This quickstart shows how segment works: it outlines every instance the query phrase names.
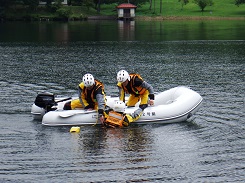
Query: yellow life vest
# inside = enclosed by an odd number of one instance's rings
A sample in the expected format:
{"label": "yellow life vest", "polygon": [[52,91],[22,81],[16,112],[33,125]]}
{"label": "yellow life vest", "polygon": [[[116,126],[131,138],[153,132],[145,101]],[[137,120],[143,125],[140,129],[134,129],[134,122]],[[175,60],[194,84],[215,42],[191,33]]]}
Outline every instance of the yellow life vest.
{"label": "yellow life vest", "polygon": [[[130,82],[129,80],[130,87],[132,91],[134,94],[141,95],[145,93],[146,89],[140,86],[134,86],[134,81],[136,77],[137,77],[143,81],[142,77],[138,74],[133,73],[129,74],[130,76]],[[123,90],[127,93],[131,93],[129,90],[120,83],[118,83],[118,86],[122,88],[123,88]]]}
{"label": "yellow life vest", "polygon": [[[91,90],[93,91],[88,91],[87,86],[86,88],[83,82],[79,84],[79,87],[83,90],[83,94],[82,98],[86,100],[90,99],[91,100],[94,102],[96,102],[96,98],[94,98],[94,92],[97,91],[101,86],[102,88],[103,93],[104,91],[104,87],[103,83],[95,79],[95,85],[93,89]],[[90,97],[89,95],[90,92]]]}

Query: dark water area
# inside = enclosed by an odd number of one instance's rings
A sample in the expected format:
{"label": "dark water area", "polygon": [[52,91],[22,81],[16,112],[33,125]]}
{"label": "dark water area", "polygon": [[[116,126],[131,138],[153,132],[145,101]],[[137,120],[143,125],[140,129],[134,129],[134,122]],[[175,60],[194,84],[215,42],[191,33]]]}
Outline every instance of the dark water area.
{"label": "dark water area", "polygon": [[[119,23],[111,23],[79,22],[63,23],[39,22],[29,23],[13,22],[0,24],[0,99],[1,103],[0,118],[0,182],[245,182],[245,143],[244,138],[245,122],[244,118],[245,106],[244,86],[245,74],[245,41],[243,32],[244,22],[238,21],[184,22],[171,22],[164,22],[135,22],[135,26],[119,29]],[[188,86],[202,95],[204,99],[202,107],[196,114],[193,120],[180,123],[163,125],[150,124],[146,125],[132,125],[127,128],[119,129],[103,129],[99,126],[83,126],[80,133],[69,133],[70,127],[51,127],[43,126],[40,121],[33,120],[30,112],[32,104],[38,92],[48,91],[53,93],[57,96],[76,96],[77,85],[81,82],[82,76],[88,72],[92,73],[95,77],[104,82],[107,95],[117,95],[116,72],[121,69],[140,73],[145,80],[152,84],[156,92],[164,91],[173,87],[183,85]]]}
{"label": "dark water area", "polygon": [[189,21],[185,20],[173,21],[131,21],[127,22],[121,21],[95,21],[63,22],[12,22],[0,23],[0,42],[59,42],[66,43],[82,41],[151,41],[169,41],[192,40],[245,40],[244,30],[245,24],[245,20],[234,20],[230,21],[224,20],[216,21],[212,20],[200,21]]}

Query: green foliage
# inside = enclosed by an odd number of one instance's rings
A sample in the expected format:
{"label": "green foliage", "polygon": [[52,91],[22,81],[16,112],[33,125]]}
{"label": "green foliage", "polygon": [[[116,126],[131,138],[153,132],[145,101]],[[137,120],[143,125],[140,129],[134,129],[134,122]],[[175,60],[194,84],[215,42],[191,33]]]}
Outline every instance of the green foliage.
{"label": "green foliage", "polygon": [[71,4],[75,6],[81,6],[83,1],[84,0],[71,0]]}
{"label": "green foliage", "polygon": [[32,9],[36,9],[37,8],[39,4],[39,0],[23,0],[23,2],[24,4],[29,6],[31,10]]}
{"label": "green foliage", "polygon": [[177,1],[182,3],[181,4],[185,5],[190,2],[188,1],[190,0],[179,0]]}
{"label": "green foliage", "polygon": [[49,11],[55,13],[56,11],[62,7],[62,5],[60,1],[57,1],[53,4],[47,5],[48,12]]}
{"label": "green foliage", "polygon": [[210,6],[214,5],[213,4],[213,1],[211,0],[194,0],[194,4],[195,2],[201,9],[201,11],[204,11],[205,7],[209,5]]}
{"label": "green foliage", "polygon": [[[33,2],[35,6],[36,0],[0,0],[0,18],[12,20],[24,20],[28,19],[33,20],[39,20],[39,17],[45,17],[51,19],[62,17],[77,20],[85,19],[89,16],[103,15],[110,16],[117,16],[117,12],[115,7],[118,5],[118,2],[108,4],[108,2],[112,2],[112,0],[101,0],[102,4],[100,6],[100,12],[98,15],[97,9],[94,8],[94,5],[90,4],[93,0],[68,0],[68,2],[77,3],[84,2],[78,6],[74,6],[74,4],[71,6],[66,6],[59,4],[58,0],[57,0],[55,4],[48,6],[37,6],[35,10],[35,8],[30,9],[30,6]],[[169,18],[182,17],[215,17],[238,17],[245,18],[245,9],[244,0],[238,0],[240,7],[235,6],[235,0],[215,0],[215,4],[212,6],[208,6],[212,3],[207,4],[204,11],[199,11],[198,12],[199,8],[193,0],[189,0],[189,2],[185,0],[153,0],[152,9],[149,9],[150,5],[149,0],[147,2],[137,5],[136,13],[136,17],[158,17],[162,19],[165,17]],[[180,3],[183,3],[184,9],[180,7]],[[162,1],[162,9],[160,9],[161,3]],[[199,0],[194,1],[199,2]]]}
{"label": "green foliage", "polygon": [[117,4],[118,5],[124,3],[128,3],[129,1],[129,3],[134,5],[139,6],[142,4],[146,4],[145,3],[150,1],[148,0],[128,0],[130,1],[126,0],[103,0],[103,3],[108,4]]}
{"label": "green foliage", "polygon": [[0,0],[0,7],[10,7],[10,6],[22,4],[24,2],[21,0]]}
{"label": "green foliage", "polygon": [[60,18],[63,18],[68,19],[72,13],[70,9],[67,9],[61,8],[56,11],[56,12]]}
{"label": "green foliage", "polygon": [[245,4],[245,0],[235,0],[235,5],[240,6],[241,4]]}
{"label": "green foliage", "polygon": [[189,0],[189,3],[184,6],[184,9],[181,9],[180,4],[177,0],[163,0],[162,4],[162,13],[160,13],[160,0],[156,0],[156,5],[155,14],[153,14],[153,10],[149,10],[149,4],[151,3],[147,3],[136,9],[136,17],[140,17],[144,18],[144,16],[152,17],[157,16],[159,16],[159,19],[167,18],[170,19],[174,19],[183,17],[184,18],[190,18],[208,17],[212,18],[219,17],[236,17],[245,18],[245,5],[241,5],[240,7],[237,7],[234,2],[234,0],[214,0],[215,4],[211,6],[206,6],[205,11],[199,11],[200,7],[195,4],[193,0]]}
{"label": "green foliage", "polygon": [[183,10],[183,6],[189,3],[189,0],[178,0],[178,2],[180,2],[182,6],[182,8]]}
{"label": "green foliage", "polygon": [[50,6],[52,2],[52,0],[46,0],[47,4],[47,6]]}
{"label": "green foliage", "polygon": [[95,6],[93,0],[83,0],[83,5],[87,7],[88,9],[88,10],[93,7]]}

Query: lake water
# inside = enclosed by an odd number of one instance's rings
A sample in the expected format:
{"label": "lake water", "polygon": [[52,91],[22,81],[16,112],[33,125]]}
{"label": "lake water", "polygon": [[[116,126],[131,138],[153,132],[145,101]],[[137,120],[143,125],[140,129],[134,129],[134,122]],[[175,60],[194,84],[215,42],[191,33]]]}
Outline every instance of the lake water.
{"label": "lake water", "polygon": [[[245,74],[245,48],[244,21],[192,21],[134,22],[128,23],[109,21],[98,22],[94,21],[65,23],[57,22],[18,22],[0,23],[0,99],[1,103],[0,120],[0,182],[168,182],[245,182],[245,143],[244,138],[245,122],[244,118],[245,106],[244,86]],[[202,107],[196,114],[194,120],[176,124],[160,125],[153,124],[143,125],[132,125],[127,128],[119,129],[103,129],[99,126],[83,126],[80,133],[69,133],[70,127],[47,127],[42,125],[40,121],[34,121],[30,113],[31,106],[38,92],[49,91],[58,96],[76,96],[77,86],[86,72],[92,73],[95,77],[104,82],[107,95],[117,94],[116,81],[116,72],[121,69],[140,73],[145,80],[152,84],[156,92],[163,91],[179,85],[184,85],[190,87],[202,95],[204,99]]]}

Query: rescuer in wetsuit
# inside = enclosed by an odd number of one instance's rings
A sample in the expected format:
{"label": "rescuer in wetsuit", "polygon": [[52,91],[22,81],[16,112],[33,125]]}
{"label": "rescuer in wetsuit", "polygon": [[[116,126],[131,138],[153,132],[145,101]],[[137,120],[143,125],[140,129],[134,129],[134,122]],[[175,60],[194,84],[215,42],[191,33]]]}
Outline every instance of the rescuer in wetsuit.
{"label": "rescuer in wetsuit", "polygon": [[119,99],[124,102],[125,102],[125,94],[130,94],[129,98],[126,104],[129,107],[134,107],[136,103],[140,101],[139,109],[142,109],[137,112],[142,112],[149,105],[154,105],[154,90],[152,86],[150,84],[143,80],[139,74],[133,74],[135,73],[130,74],[126,71],[124,70],[120,70],[117,74],[117,81],[118,81],[117,85],[119,89]]}
{"label": "rescuer in wetsuit", "polygon": [[66,103],[64,106],[64,110],[69,110],[77,108],[82,108],[86,110],[97,110],[99,115],[99,118],[102,123],[104,122],[104,118],[105,100],[105,96],[104,87],[103,83],[95,79],[94,79],[93,75],[88,73],[84,75],[82,81],[79,85],[78,90],[78,96],[79,98]]}

